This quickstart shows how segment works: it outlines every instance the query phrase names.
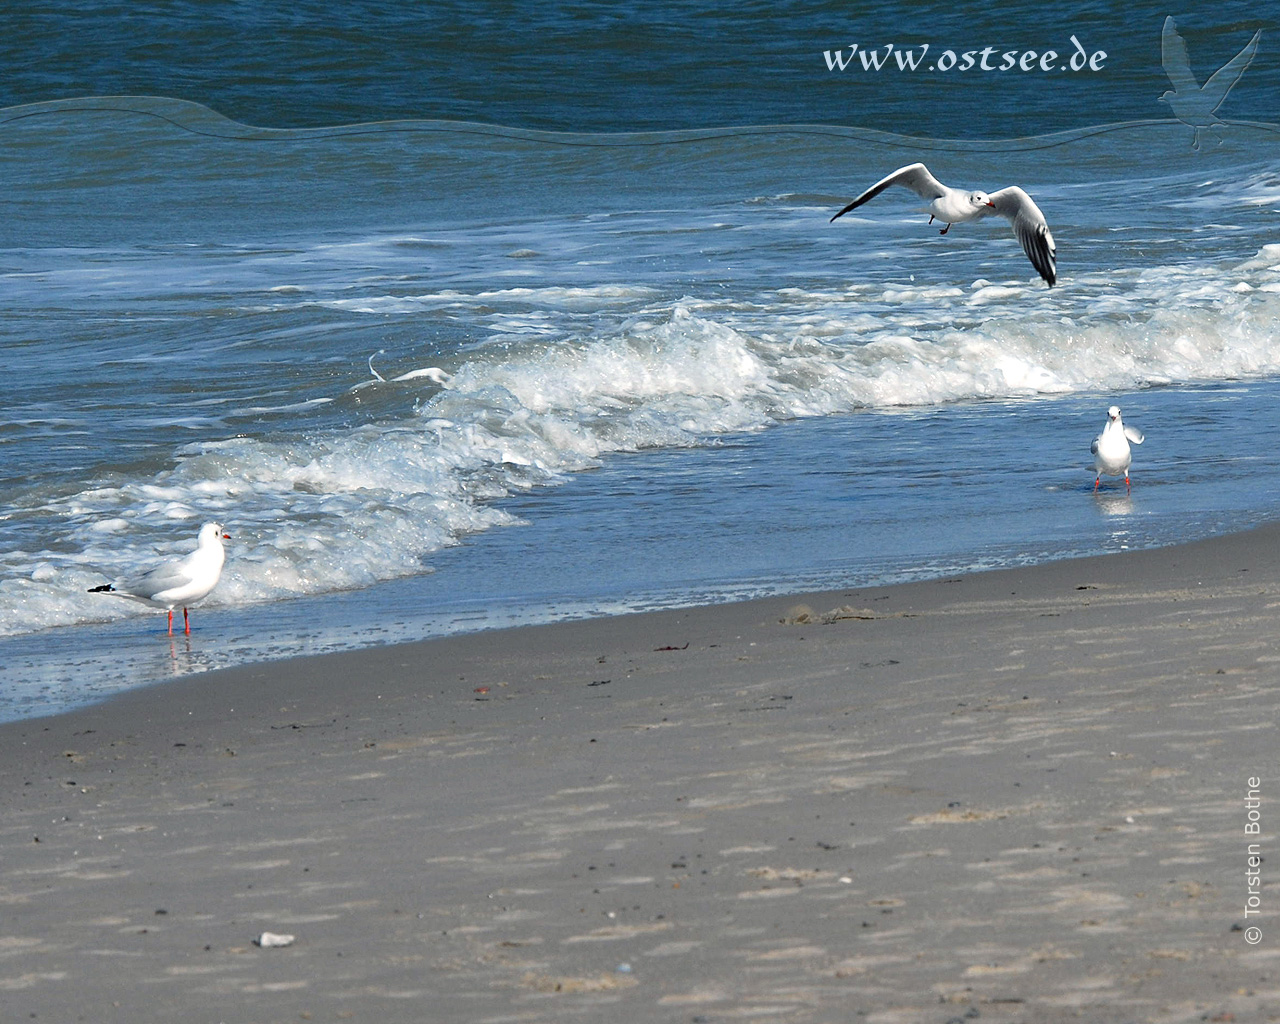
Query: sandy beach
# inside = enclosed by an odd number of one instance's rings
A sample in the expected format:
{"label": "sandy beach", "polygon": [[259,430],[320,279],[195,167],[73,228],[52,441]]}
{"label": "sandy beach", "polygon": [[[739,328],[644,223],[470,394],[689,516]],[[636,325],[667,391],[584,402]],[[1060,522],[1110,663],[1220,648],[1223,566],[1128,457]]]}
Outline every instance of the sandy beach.
{"label": "sandy beach", "polygon": [[[0,726],[0,1004],[8,1021],[447,1022],[582,1021],[1007,1022],[1263,1021],[1280,1019],[1279,942],[1268,901],[1280,642],[1280,529],[1272,527],[1192,545],[913,584],[496,632],[216,672],[138,691],[75,713]],[[295,936],[281,949],[255,945],[264,931]],[[1249,843],[1262,858],[1260,874],[1248,875]]]}

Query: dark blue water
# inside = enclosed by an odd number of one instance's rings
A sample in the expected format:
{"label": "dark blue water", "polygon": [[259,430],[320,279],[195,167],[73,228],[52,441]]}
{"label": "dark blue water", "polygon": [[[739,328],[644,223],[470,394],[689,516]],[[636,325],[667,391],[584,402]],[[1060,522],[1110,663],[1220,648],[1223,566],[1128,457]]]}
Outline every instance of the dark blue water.
{"label": "dark blue water", "polygon": [[[1155,3],[1122,4],[744,3],[714,8],[698,3],[538,2],[268,2],[135,4],[112,2],[46,2],[9,5],[0,17],[0,107],[88,95],[163,95],[201,103],[239,121],[273,127],[306,127],[395,119],[442,119],[561,131],[633,131],[783,123],[849,125],[937,138],[998,138],[1045,133],[1093,124],[1168,116],[1155,99],[1167,86],[1160,73],[1159,33],[1166,14],[1176,16],[1202,82],[1238,51],[1258,27],[1280,38],[1280,13],[1266,5],[1227,1],[1199,14]],[[1074,34],[1090,57],[1103,50],[1102,71],[831,72],[822,54],[851,46],[881,52],[887,47],[957,53],[995,49],[987,64],[999,68],[1003,52],[1058,52],[1055,69],[1075,55]],[[1263,52],[1223,115],[1256,120],[1276,120],[1280,66]]]}

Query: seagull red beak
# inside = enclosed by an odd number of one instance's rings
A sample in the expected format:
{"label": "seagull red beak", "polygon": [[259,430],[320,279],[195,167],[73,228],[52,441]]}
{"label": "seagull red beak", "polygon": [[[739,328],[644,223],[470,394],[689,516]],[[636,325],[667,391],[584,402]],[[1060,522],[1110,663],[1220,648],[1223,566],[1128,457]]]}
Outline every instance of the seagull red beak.
{"label": "seagull red beak", "polygon": [[990,207],[994,207],[995,205],[993,201],[989,200],[988,200],[986,204],[984,204]]}

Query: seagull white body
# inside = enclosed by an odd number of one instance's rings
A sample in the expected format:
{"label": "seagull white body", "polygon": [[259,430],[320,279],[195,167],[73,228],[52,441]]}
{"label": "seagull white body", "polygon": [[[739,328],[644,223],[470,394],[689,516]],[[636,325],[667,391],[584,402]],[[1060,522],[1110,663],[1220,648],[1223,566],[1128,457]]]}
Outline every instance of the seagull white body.
{"label": "seagull white body", "polygon": [[1097,475],[1095,481],[1095,492],[1099,486],[1101,475],[1124,476],[1127,491],[1130,487],[1129,471],[1132,456],[1130,444],[1142,444],[1145,438],[1142,432],[1123,424],[1120,408],[1113,406],[1108,410],[1108,420],[1101,433],[1091,444],[1091,452],[1094,456]]}
{"label": "seagull white body", "polygon": [[219,523],[205,523],[199,532],[196,550],[182,558],[163,563],[138,577],[93,588],[90,592],[108,593],[167,610],[169,614],[169,633],[172,634],[173,609],[179,606],[183,608],[185,632],[191,632],[187,608],[208,595],[218,583],[225,560],[223,541],[230,538]]}
{"label": "seagull white body", "polygon": [[1167,15],[1162,29],[1162,65],[1173,89],[1162,94],[1158,99],[1168,104],[1176,117],[1194,129],[1193,149],[1199,150],[1201,133],[1205,129],[1223,123],[1215,112],[1255,57],[1262,30],[1257,30],[1249,43],[1233,58],[1216,72],[1201,87],[1191,70],[1185,41],[1177,31],[1174,19]]}
{"label": "seagull white body", "polygon": [[944,185],[934,177],[923,163],[914,163],[903,167],[882,179],[833,216],[832,221],[867,202],[891,186],[898,185],[908,188],[928,201],[926,209],[931,214],[930,223],[936,218],[946,223],[941,233],[946,234],[952,224],[974,221],[995,213],[1011,222],[1014,233],[1035,269],[1051,288],[1056,281],[1056,246],[1043,214],[1028,194],[1018,186],[1010,186],[989,194],[981,191],[966,191]]}

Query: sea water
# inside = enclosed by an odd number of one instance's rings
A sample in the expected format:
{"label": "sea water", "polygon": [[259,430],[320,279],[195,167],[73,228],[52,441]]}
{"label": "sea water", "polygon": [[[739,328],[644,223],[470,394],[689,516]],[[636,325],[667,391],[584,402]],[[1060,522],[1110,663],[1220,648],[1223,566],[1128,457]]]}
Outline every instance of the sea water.
{"label": "sea water", "polygon": [[[17,76],[0,117],[5,216],[0,223],[0,352],[6,372],[0,455],[0,719],[46,713],[203,668],[498,626],[911,579],[1182,541],[1245,528],[1274,516],[1279,478],[1280,146],[1274,73],[1241,77],[1237,121],[1199,137],[1161,105],[1160,26],[1042,15],[1019,30],[1020,45],[1110,32],[1113,76],[1066,77],[1058,99],[1093,96],[1094,107],[1050,102],[1032,81],[840,80],[822,58],[856,19],[846,12],[791,23],[781,45],[777,12],[745,9],[719,27],[756,41],[755,59],[785,71],[779,83],[746,77],[741,55],[708,69],[677,5],[611,23],[598,6],[546,7],[561,61],[522,112],[509,99],[534,72],[512,62],[505,90],[437,39],[415,81],[456,90],[421,117],[405,117],[406,71],[387,69],[375,41],[426,31],[402,10],[369,3],[363,28],[331,26],[323,44],[277,25],[275,57],[256,36],[218,37],[195,4],[156,24],[192,62],[197,103],[172,76],[175,56],[64,40],[63,77]],[[1059,284],[1047,289],[999,218],[939,232],[912,193],[897,188],[832,224],[830,215],[890,169],[921,159],[945,182],[988,190],[1020,183],[1044,210],[1058,245]],[[219,588],[194,610],[191,637],[165,638],[163,613],[88,590],[187,551],[204,520],[219,520],[233,537]],[[1148,439],[1134,451],[1133,492],[1109,478],[1096,493],[1088,448],[1113,403]],[[1215,69],[1249,41],[1252,29],[1191,34],[1188,45]],[[459,38],[478,31],[475,12],[443,5],[432,14]],[[86,4],[81,15],[121,33],[110,4]],[[637,47],[628,65],[598,66],[628,39]],[[26,25],[28,45],[53,47],[46,24]],[[881,98],[865,117],[832,96]],[[933,31],[970,36],[983,28],[943,20]],[[340,60],[340,43],[364,49],[365,64]],[[129,72],[154,90],[121,97]],[[660,53],[638,46],[656,32],[669,46]],[[552,37],[530,44],[546,65]],[[864,25],[892,26],[888,6]]]}

